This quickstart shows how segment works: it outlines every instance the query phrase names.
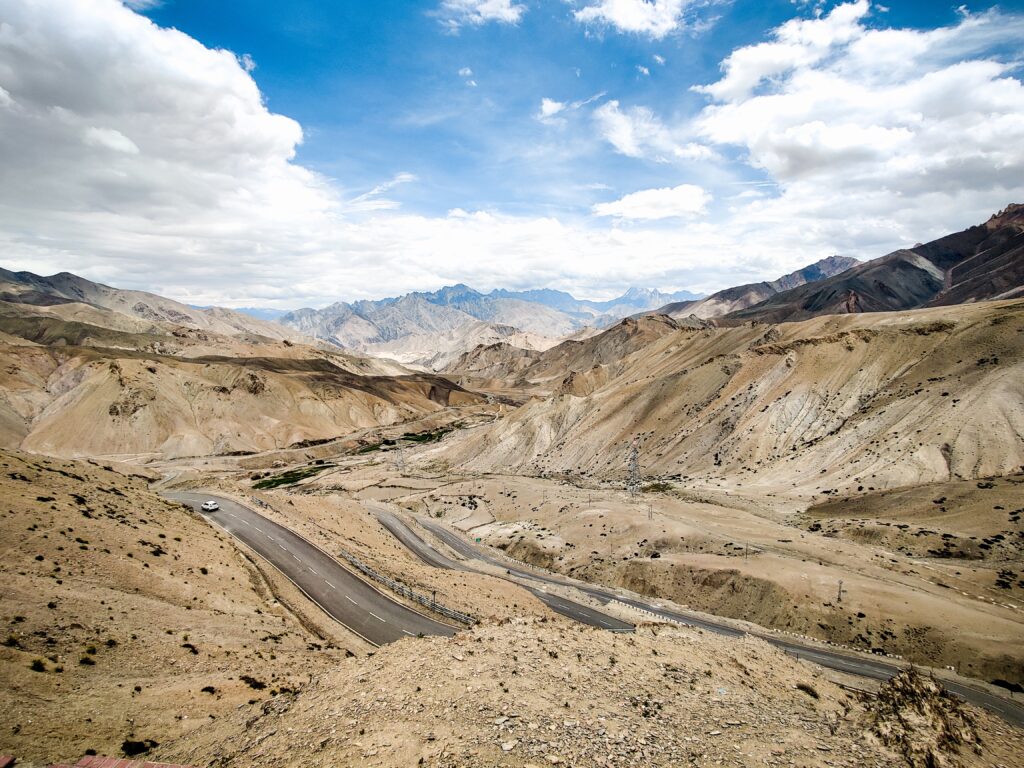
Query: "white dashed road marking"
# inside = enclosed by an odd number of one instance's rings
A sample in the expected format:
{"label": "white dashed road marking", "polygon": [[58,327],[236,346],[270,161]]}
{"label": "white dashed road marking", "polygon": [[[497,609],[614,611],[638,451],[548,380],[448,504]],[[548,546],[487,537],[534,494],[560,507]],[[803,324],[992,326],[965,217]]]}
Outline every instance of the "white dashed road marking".
{"label": "white dashed road marking", "polygon": [[371,611],[370,610],[370,615],[382,622],[386,623],[385,619],[382,618],[376,614]]}
{"label": "white dashed road marking", "polygon": [[357,604],[355,600],[353,600],[350,596],[346,595],[345,594],[346,599],[350,601],[351,603],[356,604]]}

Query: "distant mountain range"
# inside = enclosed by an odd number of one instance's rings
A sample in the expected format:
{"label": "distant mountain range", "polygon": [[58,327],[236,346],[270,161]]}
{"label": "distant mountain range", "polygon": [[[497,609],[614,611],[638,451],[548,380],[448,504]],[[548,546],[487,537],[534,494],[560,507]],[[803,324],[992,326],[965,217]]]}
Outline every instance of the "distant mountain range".
{"label": "distant mountain range", "polygon": [[1008,299],[1024,295],[1024,205],[1013,204],[991,217],[987,222],[912,248],[899,250],[877,259],[859,264],[839,274],[775,294],[758,304],[727,314],[721,321],[728,324],[753,320],[764,322],[796,321],[827,314],[891,311],[967,303],[983,300]]}
{"label": "distant mountain range", "polygon": [[770,282],[746,284],[722,290],[706,297],[688,301],[675,302],[658,308],[655,313],[668,315],[677,318],[693,315],[699,318],[709,318],[716,317],[756,305],[779,293],[840,274],[861,263],[857,260],[849,257],[833,256],[814,263]]}
{"label": "distant mountain range", "polygon": [[297,339],[299,334],[279,324],[258,319],[248,313],[217,307],[197,308],[151,293],[121,289],[93,282],[68,272],[63,272],[49,276],[41,276],[27,271],[15,272],[0,268],[0,302],[15,304],[43,306],[58,306],[64,304],[82,304],[100,308],[148,322],[188,326],[224,335],[253,334],[276,339]]}
{"label": "distant mountain range", "polygon": [[[338,302],[322,309],[281,310],[257,308],[236,310],[193,307],[149,293],[119,289],[95,283],[67,272],[46,277],[0,269],[0,303],[44,307],[81,304],[100,308],[147,323],[182,325],[229,336],[248,334],[283,340],[317,339],[354,354],[385,358],[420,368],[442,370],[456,364],[461,356],[480,346],[503,345],[539,353],[567,340],[584,340],[625,318],[649,314],[666,314],[685,325],[708,321],[721,326],[754,321],[772,323],[795,321],[828,314],[892,311],[1015,297],[1024,293],[1024,205],[1011,205],[980,225],[866,262],[834,255],[772,281],[739,285],[704,297],[685,291],[672,293],[636,288],[608,301],[580,300],[565,292],[547,289],[516,291],[498,289],[484,293],[462,284],[373,301]],[[145,331],[144,325],[117,323],[120,330]],[[80,310],[66,309],[69,317]],[[462,370],[465,359],[454,366]]]}
{"label": "distant mountain range", "polygon": [[476,345],[504,342],[526,349],[546,349],[567,336],[589,328],[592,332],[610,325],[627,316],[674,301],[698,299],[700,295],[685,291],[666,293],[655,290],[632,288],[620,297],[606,301],[580,300],[565,292],[546,289],[522,291],[496,290],[484,294],[462,283],[431,292],[419,292],[375,301],[339,302],[322,309],[302,309],[277,317],[278,322],[303,333],[361,353],[391,357],[405,363],[439,369]]}

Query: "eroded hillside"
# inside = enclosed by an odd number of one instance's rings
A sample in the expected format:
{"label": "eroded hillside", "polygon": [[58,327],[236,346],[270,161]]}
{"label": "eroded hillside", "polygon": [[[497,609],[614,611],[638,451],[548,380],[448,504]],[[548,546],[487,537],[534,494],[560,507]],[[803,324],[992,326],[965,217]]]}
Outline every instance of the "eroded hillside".
{"label": "eroded hillside", "polygon": [[356,357],[286,339],[276,339],[245,332],[228,335],[198,327],[145,319],[97,306],[63,300],[54,304],[0,303],[0,444],[61,456],[109,456],[163,458],[260,451],[335,437],[362,428],[392,424],[452,406],[482,400],[440,377],[408,371],[395,363]]}
{"label": "eroded hillside", "polygon": [[[676,329],[630,351],[615,363],[569,373],[553,398],[531,401],[503,420],[471,432],[442,452],[451,463],[478,471],[575,474],[600,479],[623,478],[628,444],[638,435],[644,475],[685,480],[690,487],[732,487],[820,498],[944,480],[1001,475],[1020,470],[1024,457],[1024,302],[1012,301],[900,313],[834,316],[775,326],[753,324],[721,329]],[[585,343],[600,346],[598,336]],[[580,387],[580,376],[593,382]]]}

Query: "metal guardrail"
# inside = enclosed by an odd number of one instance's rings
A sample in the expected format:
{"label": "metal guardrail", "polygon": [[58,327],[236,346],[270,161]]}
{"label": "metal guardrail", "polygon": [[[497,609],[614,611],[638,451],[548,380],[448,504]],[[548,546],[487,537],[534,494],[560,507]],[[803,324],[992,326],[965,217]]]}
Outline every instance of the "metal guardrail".
{"label": "metal guardrail", "polygon": [[474,617],[439,604],[432,598],[418,593],[402,583],[378,572],[365,564],[353,555],[343,550],[339,550],[339,555],[359,571],[370,578],[383,584],[396,593],[442,615],[469,626],[476,624],[478,620]]}

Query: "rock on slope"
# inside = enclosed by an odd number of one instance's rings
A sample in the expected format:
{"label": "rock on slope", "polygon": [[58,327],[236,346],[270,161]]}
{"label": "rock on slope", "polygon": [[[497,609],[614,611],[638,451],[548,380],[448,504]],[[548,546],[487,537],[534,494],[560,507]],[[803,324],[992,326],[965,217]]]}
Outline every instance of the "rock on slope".
{"label": "rock on slope", "polygon": [[[693,483],[800,488],[803,492],[844,494],[866,486],[880,489],[940,480],[1009,474],[1024,464],[1024,300],[899,313],[829,316],[801,323],[697,330],[671,328],[609,365],[607,381],[581,397],[566,391],[548,399],[531,401],[503,419],[470,432],[441,449],[448,460],[477,471],[576,472],[601,478],[623,477],[627,445],[639,434],[643,469],[649,475],[686,477]],[[585,342],[600,350],[615,329]]]}
{"label": "rock on slope", "polygon": [[1024,289],[1024,205],[1011,205],[982,224],[911,249],[904,249],[859,265],[836,276],[779,293],[759,304],[733,312],[727,318],[728,323],[755,320],[766,322],[795,321],[826,314],[888,311],[1018,297]]}

